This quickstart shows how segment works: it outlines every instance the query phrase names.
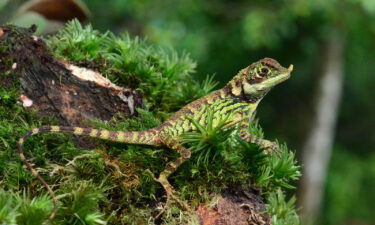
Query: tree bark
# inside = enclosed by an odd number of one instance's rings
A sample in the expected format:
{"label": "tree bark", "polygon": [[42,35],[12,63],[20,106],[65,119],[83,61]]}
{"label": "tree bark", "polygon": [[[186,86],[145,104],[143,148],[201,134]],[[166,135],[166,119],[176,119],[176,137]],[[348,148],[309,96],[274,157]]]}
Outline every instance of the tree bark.
{"label": "tree bark", "polygon": [[[23,29],[9,26],[0,27],[2,35],[0,37],[0,46],[6,46],[7,50],[0,53],[3,70],[7,69],[14,72],[20,78],[20,87],[21,91],[20,102],[24,107],[37,111],[40,116],[46,116],[55,118],[59,121],[61,125],[72,126],[82,126],[85,120],[96,119],[100,119],[106,121],[112,119],[117,113],[129,118],[136,115],[135,107],[143,107],[142,97],[139,92],[117,86],[104,77],[99,73],[90,69],[76,66],[62,60],[54,57],[50,52],[42,39],[32,35],[34,29]],[[11,60],[11,65],[4,65]]]}
{"label": "tree bark", "polygon": [[334,33],[330,38],[326,44],[325,48],[325,54],[323,66],[323,73],[319,83],[319,88],[317,94],[317,100],[315,116],[312,121],[312,127],[308,135],[303,148],[302,163],[304,166],[303,176],[301,180],[301,189],[299,199],[305,224],[318,217],[323,195],[327,169],[331,155],[335,131],[335,127],[338,115],[338,109],[340,104],[343,84],[343,59],[344,41],[339,33]]}

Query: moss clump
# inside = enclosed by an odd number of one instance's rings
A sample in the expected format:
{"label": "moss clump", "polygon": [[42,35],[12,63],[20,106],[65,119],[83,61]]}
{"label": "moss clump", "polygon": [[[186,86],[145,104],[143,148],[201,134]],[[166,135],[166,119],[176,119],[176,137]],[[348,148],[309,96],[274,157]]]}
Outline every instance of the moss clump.
{"label": "moss clump", "polygon": [[178,55],[174,50],[163,49],[153,46],[137,37],[131,38],[129,34],[124,33],[118,37],[109,32],[102,34],[92,29],[90,25],[83,28],[78,21],[72,21],[54,37],[48,43],[54,50],[55,55],[66,59],[77,64],[83,63],[88,65],[97,69],[117,84],[141,90],[146,98],[150,109],[166,112],[174,111],[193,99],[198,98],[205,95],[213,89],[216,84],[212,79],[207,79],[204,84],[197,83],[191,77],[197,64],[191,60],[187,54]]}
{"label": "moss clump", "polygon": [[[164,148],[114,143],[92,139],[96,144],[96,150],[77,149],[74,145],[71,136],[62,134],[46,134],[29,138],[25,145],[27,156],[48,183],[52,184],[59,198],[59,208],[53,224],[144,224],[153,223],[154,209],[162,202],[164,193],[162,187],[152,179],[144,170],[149,169],[157,175],[163,170],[167,162],[176,158],[177,153]],[[55,55],[77,64],[84,64],[99,70],[119,85],[136,88],[143,92],[147,102],[148,110],[138,110],[140,116],[131,120],[119,116],[109,122],[97,121],[86,121],[86,123],[98,128],[129,131],[144,130],[156,126],[175,110],[189,102],[210,92],[215,85],[211,77],[201,84],[192,80],[195,64],[187,55],[180,56],[172,50],[163,50],[137,38],[132,38],[127,34],[116,36],[110,33],[101,34],[88,26],[82,27],[78,22],[74,21],[48,41]],[[199,132],[186,134],[184,144],[193,151],[192,159],[182,165],[170,179],[183,200],[195,205],[208,200],[217,195],[225,188],[239,185],[256,187],[262,190],[262,196],[267,204],[267,211],[271,216],[274,224],[299,224],[293,200],[285,201],[284,190],[293,187],[290,182],[297,179],[300,175],[294,154],[283,145],[281,155],[267,154],[256,146],[244,142],[240,139],[236,128],[222,131],[224,120],[215,127],[200,128]],[[15,224],[39,224],[47,217],[53,202],[45,196],[41,185],[22,164],[14,150],[17,145],[18,138],[29,129],[43,125],[58,124],[51,118],[39,118],[16,104],[19,92],[17,87],[0,87],[0,205],[6,207],[0,213],[0,223]],[[171,205],[158,223],[167,224],[197,224],[197,219]],[[262,137],[263,133],[257,122],[253,122],[250,128],[252,133]],[[5,193],[10,194],[12,198],[6,199],[1,197]]]}

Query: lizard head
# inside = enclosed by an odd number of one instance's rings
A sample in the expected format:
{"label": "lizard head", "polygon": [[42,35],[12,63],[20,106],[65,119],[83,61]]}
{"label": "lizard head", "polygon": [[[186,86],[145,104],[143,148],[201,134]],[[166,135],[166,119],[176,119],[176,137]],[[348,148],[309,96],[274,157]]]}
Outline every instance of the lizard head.
{"label": "lizard head", "polygon": [[293,69],[293,65],[290,65],[288,69],[281,66],[276,60],[269,58],[264,58],[252,64],[244,69],[236,76],[229,82],[228,86],[230,91],[232,95],[239,97],[245,98],[245,100],[256,101],[262,98],[271,88],[280,83],[288,79]]}
{"label": "lizard head", "polygon": [[259,93],[270,90],[274,86],[288,79],[293,69],[293,65],[290,65],[288,69],[281,66],[276,60],[269,58],[265,58],[261,60],[250,65],[245,72],[245,76],[243,76],[242,88],[245,94],[249,95]]}

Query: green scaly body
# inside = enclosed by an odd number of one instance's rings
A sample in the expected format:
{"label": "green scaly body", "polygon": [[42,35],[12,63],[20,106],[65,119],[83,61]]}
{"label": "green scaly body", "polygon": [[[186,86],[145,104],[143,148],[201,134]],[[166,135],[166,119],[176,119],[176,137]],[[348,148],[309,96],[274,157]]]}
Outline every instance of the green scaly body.
{"label": "green scaly body", "polygon": [[139,144],[155,146],[165,146],[180,153],[180,158],[169,163],[164,171],[155,180],[159,182],[164,188],[167,194],[167,205],[172,198],[184,206],[184,205],[174,194],[173,188],[169,183],[167,179],[184,161],[190,158],[190,152],[180,144],[182,134],[197,130],[191,120],[195,121],[204,127],[206,125],[208,116],[208,110],[213,113],[213,126],[225,118],[227,118],[228,126],[232,126],[236,124],[241,124],[242,129],[241,136],[247,141],[255,143],[267,148],[274,148],[275,146],[272,142],[262,139],[247,133],[247,127],[250,119],[255,111],[259,102],[268,91],[272,87],[288,78],[292,68],[286,69],[282,67],[273,59],[266,58],[252,64],[239,72],[225,87],[190,103],[181,109],[157,127],[144,131],[131,132],[115,131],[110,131],[102,129],[83,128],[79,127],[47,126],[33,129],[26,133],[19,141],[19,146],[18,150],[21,158],[30,171],[42,182],[52,196],[54,203],[54,209],[49,219],[52,219],[56,213],[57,201],[51,188],[38,173],[28,162],[23,153],[22,147],[25,140],[30,136],[41,133],[52,132],[60,132],[93,137],[106,140],[131,144]]}

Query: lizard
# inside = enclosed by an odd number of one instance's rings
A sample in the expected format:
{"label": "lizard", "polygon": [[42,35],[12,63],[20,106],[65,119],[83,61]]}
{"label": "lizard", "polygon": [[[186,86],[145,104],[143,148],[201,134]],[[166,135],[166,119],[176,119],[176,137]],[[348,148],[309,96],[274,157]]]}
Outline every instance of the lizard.
{"label": "lizard", "polygon": [[152,176],[155,181],[159,182],[164,189],[167,197],[164,209],[174,200],[186,209],[186,207],[183,202],[176,197],[176,192],[168,180],[169,176],[176,171],[181,164],[190,158],[191,152],[181,144],[181,136],[185,133],[194,131],[197,129],[192,122],[192,118],[197,123],[203,126],[207,124],[208,110],[213,113],[213,123],[217,122],[229,115],[227,127],[236,125],[240,125],[240,137],[244,140],[258,145],[263,148],[274,150],[278,149],[276,143],[258,137],[249,133],[248,128],[250,120],[254,114],[259,103],[272,87],[288,79],[293,69],[293,64],[286,68],[282,67],[276,60],[269,58],[265,58],[253,63],[239,71],[224,87],[209,94],[186,105],[158,126],[145,131],[123,132],[125,131],[111,131],[103,129],[98,129],[78,127],[56,126],[44,126],[39,128],[35,128],[27,132],[19,139],[18,150],[21,159],[25,165],[47,190],[51,196],[53,201],[53,208],[48,220],[52,220],[56,214],[57,208],[57,200],[52,189],[48,184],[31,165],[26,158],[22,148],[25,141],[28,137],[38,134],[50,132],[67,133],[86,136],[123,143],[156,146],[163,146],[178,152],[180,156],[175,160],[168,163],[165,169],[156,178],[150,170],[146,170]]}

